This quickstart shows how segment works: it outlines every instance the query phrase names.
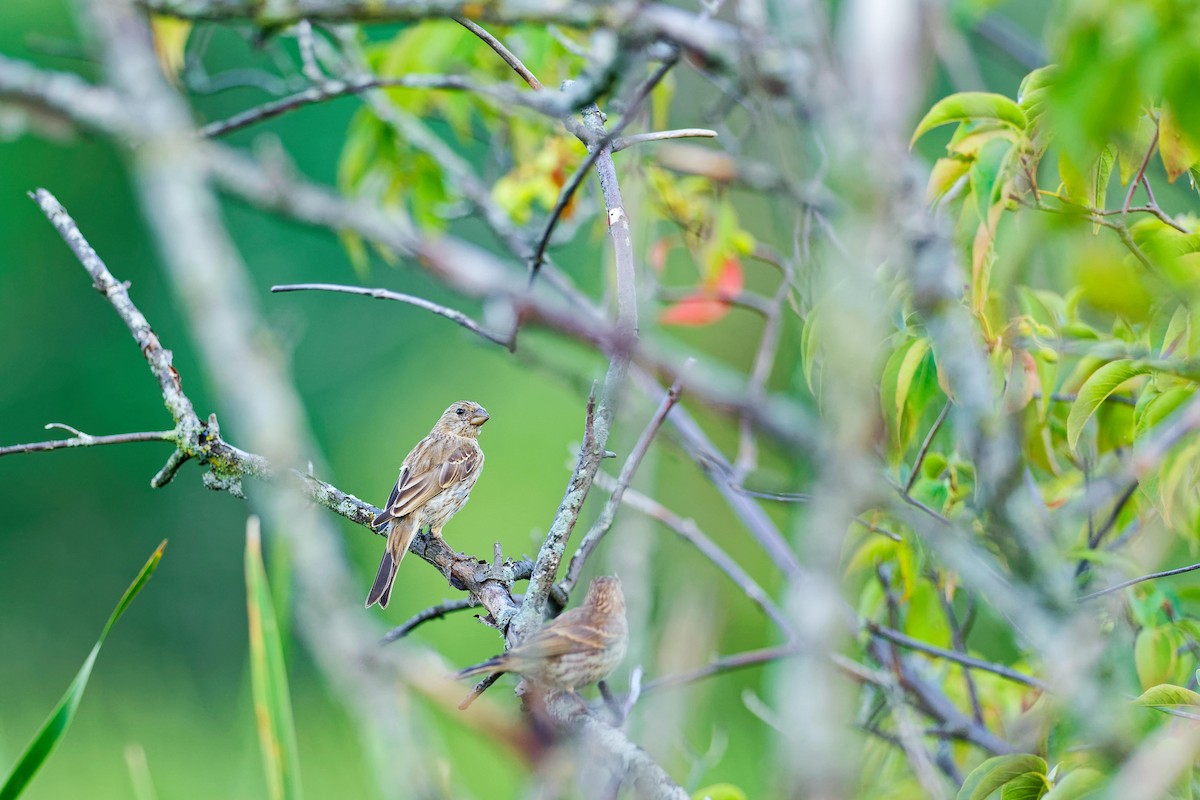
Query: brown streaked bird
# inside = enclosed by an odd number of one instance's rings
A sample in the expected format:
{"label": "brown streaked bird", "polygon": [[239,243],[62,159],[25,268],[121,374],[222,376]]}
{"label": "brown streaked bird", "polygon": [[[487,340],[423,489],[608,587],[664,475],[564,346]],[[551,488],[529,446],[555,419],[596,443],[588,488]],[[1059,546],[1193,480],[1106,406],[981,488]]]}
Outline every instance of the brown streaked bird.
{"label": "brown streaked bird", "polygon": [[477,442],[481,427],[490,417],[483,407],[473,401],[459,401],[446,409],[429,435],[420,441],[405,458],[396,483],[384,508],[373,520],[373,528],[388,525],[387,544],[373,585],[365,602],[368,608],[377,602],[385,609],[388,604],[397,569],[417,532],[426,527],[433,536],[440,537],[442,528],[465,504],[483,466],[484,456]]}
{"label": "brown streaked bird", "polygon": [[627,641],[627,625],[624,599],[620,581],[617,577],[596,577],[590,584],[587,595],[582,604],[561,614],[507,652],[457,673],[460,678],[486,673],[505,672],[518,673],[542,688],[574,692],[577,688],[602,680],[618,666],[625,656]]}

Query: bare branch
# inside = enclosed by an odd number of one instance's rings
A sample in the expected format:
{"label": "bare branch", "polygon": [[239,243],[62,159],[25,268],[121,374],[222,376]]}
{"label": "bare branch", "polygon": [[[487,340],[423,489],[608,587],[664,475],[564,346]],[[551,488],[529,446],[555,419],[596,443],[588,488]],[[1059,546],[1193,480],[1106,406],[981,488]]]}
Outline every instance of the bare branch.
{"label": "bare branch", "polygon": [[1081,596],[1076,600],[1083,602],[1113,593],[1140,583],[1190,572],[1200,569],[1200,563],[1190,565],[1140,576],[1094,592]]}
{"label": "bare branch", "polygon": [[[613,248],[615,265],[617,317],[615,327],[617,335],[632,347],[609,351],[609,365],[593,415],[593,401],[589,398],[590,439],[586,436],[573,474],[556,517],[538,554],[525,599],[508,632],[507,639],[510,645],[518,642],[543,623],[546,598],[554,581],[568,539],[577,521],[579,512],[602,459],[615,415],[615,408],[638,337],[636,270],[631,231],[617,179],[610,147],[607,143],[592,145],[598,154],[595,164],[607,212],[608,229]],[[592,104],[582,114],[584,124],[596,142],[604,141],[607,136],[599,108]]]}
{"label": "bare branch", "polygon": [[668,391],[633,447],[622,468],[608,500],[592,526],[582,539],[568,566],[566,574],[560,585],[566,593],[570,593],[578,581],[587,560],[605,534],[610,529],[623,496],[664,420],[678,401],[680,393],[680,386],[677,381]]}
{"label": "bare branch", "polygon": [[419,307],[450,320],[491,342],[512,349],[512,337],[502,337],[488,331],[479,324],[463,313],[415,296],[378,288],[369,288],[335,284],[317,283],[273,285],[271,291],[277,293],[300,291],[327,291],[359,295],[405,303]]}
{"label": "bare branch", "polygon": [[29,195],[38,204],[91,277],[94,288],[107,298],[131,332],[159,384],[165,402],[174,420],[181,426],[196,425],[196,415],[191,403],[183,393],[179,377],[173,366],[171,352],[162,347],[150,324],[129,298],[128,286],[117,281],[84,237],[73,220],[53,195],[44,189],[39,189]]}
{"label": "bare branch", "polygon": [[420,611],[398,626],[389,631],[381,640],[380,644],[387,644],[406,636],[419,626],[426,622],[443,618],[451,613],[476,607],[475,599],[469,596],[465,598],[448,600]]}
{"label": "bare branch", "polygon": [[[594,104],[584,111],[584,120],[589,136],[583,140],[588,149],[588,154],[563,186],[555,205],[551,211],[530,261],[529,267],[531,283],[535,280],[543,264],[546,249],[562,214],[593,165],[597,165],[608,211],[610,233],[614,224],[613,216],[614,208],[619,208],[623,216],[623,204],[613,205],[610,191],[605,190],[605,186],[616,186],[615,169],[611,167],[614,140],[634,119],[642,104],[678,60],[678,53],[662,62],[656,70],[639,86],[620,120],[611,131],[605,131],[599,109]],[[603,157],[609,164],[598,164]],[[606,182],[605,174],[612,175]]]}
{"label": "bare branch", "polygon": [[910,493],[919,473],[933,440],[947,417],[952,404],[948,399],[945,405],[924,439],[913,465],[910,475],[903,488],[903,493],[906,495]]}
{"label": "bare branch", "polygon": [[935,646],[909,636],[891,628],[866,620],[863,624],[872,635],[891,643],[967,667],[991,673],[1018,683],[1048,692],[1053,690],[1047,683],[1006,666]]}
{"label": "bare branch", "polygon": [[[624,504],[660,522],[695,547],[719,569],[727,575],[751,601],[755,603],[791,638],[791,626],[787,616],[753,578],[730,556],[706,535],[691,518],[682,518],[653,499],[633,489],[627,489],[622,499]],[[601,471],[596,477],[596,484],[607,491],[613,491],[617,486],[617,481]]]}
{"label": "bare branch", "polygon": [[456,17],[455,21],[482,40],[490,47],[534,90],[541,90],[543,87],[541,83],[516,55],[511,52],[502,42],[476,23],[464,17]]}
{"label": "bare branch", "polygon": [[[156,441],[175,442],[177,435],[176,431],[143,432],[97,436],[82,434],[72,438],[0,447],[0,456],[22,453],[41,452],[69,448]],[[51,428],[53,424],[45,426]]]}
{"label": "bare branch", "polygon": [[685,128],[654,132],[650,132],[615,138],[612,143],[613,151],[617,152],[639,144],[664,140],[686,138],[715,138],[719,135],[714,130],[697,128]]}

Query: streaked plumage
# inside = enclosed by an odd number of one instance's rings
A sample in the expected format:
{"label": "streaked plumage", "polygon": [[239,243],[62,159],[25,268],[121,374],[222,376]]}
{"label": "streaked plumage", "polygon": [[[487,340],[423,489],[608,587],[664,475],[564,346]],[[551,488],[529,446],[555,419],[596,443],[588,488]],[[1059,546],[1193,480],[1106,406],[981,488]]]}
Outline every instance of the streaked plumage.
{"label": "streaked plumage", "polygon": [[382,607],[387,607],[397,569],[419,529],[428,528],[432,535],[440,537],[442,528],[465,504],[483,466],[484,457],[477,441],[481,426],[490,418],[485,409],[473,401],[461,401],[450,406],[442,415],[430,434],[419,442],[404,460],[396,483],[383,510],[374,518],[373,527],[389,526],[387,544],[373,585],[366,601],[367,608],[377,602]]}
{"label": "streaked plumage", "polygon": [[517,672],[542,688],[571,691],[603,679],[615,669],[624,658],[627,644],[627,627],[624,598],[619,579],[615,577],[598,577],[591,582],[586,598],[580,606],[566,611],[507,652],[457,673],[460,678],[486,673],[503,672]]}

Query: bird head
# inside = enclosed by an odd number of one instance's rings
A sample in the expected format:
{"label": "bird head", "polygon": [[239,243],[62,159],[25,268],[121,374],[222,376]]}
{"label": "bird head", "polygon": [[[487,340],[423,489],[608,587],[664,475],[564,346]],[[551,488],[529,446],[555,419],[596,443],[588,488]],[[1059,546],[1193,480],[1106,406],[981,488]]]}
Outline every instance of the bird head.
{"label": "bird head", "polygon": [[444,412],[439,421],[438,426],[446,431],[460,436],[471,437],[477,437],[483,424],[490,418],[486,410],[476,402],[470,401],[460,401],[453,404]]}
{"label": "bird head", "polygon": [[592,579],[584,604],[592,607],[603,614],[623,614],[625,609],[625,603],[620,579],[614,576],[603,576]]}

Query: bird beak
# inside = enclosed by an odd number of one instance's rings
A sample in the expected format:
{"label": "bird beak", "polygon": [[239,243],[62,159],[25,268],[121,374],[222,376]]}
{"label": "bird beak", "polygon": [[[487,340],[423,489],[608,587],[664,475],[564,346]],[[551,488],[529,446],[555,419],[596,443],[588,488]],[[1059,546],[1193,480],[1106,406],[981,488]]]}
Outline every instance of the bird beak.
{"label": "bird beak", "polygon": [[481,408],[470,418],[469,423],[474,426],[481,426],[490,419],[489,414],[483,409]]}

